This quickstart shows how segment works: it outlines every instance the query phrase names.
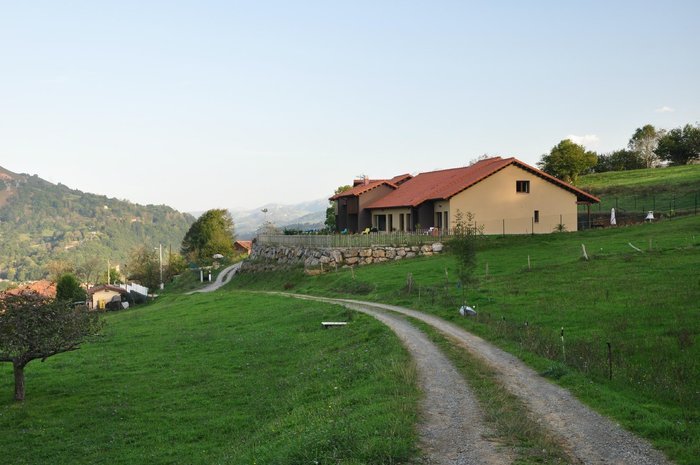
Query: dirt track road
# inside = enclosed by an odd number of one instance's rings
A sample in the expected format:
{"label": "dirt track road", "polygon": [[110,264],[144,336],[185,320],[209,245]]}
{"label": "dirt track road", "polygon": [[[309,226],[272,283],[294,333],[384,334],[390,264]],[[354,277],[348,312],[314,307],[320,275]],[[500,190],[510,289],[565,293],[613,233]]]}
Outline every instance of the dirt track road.
{"label": "dirt track road", "polygon": [[221,287],[229,283],[241,267],[242,263],[241,261],[222,270],[218,275],[214,282],[200,289],[187,293],[188,295],[196,293],[203,293],[212,292],[217,290]]}
{"label": "dirt track road", "polygon": [[554,435],[576,463],[596,465],[671,465],[670,461],[647,442],[628,432],[612,421],[586,407],[566,390],[544,379],[518,359],[459,327],[437,317],[402,307],[353,300],[324,298],[280,293],[291,297],[316,300],[342,305],[348,308],[370,314],[386,324],[397,333],[417,362],[421,386],[427,396],[423,406],[424,420],[420,427],[421,443],[430,464],[510,463],[510,453],[495,448],[483,438],[484,429],[479,410],[466,384],[451,364],[421,332],[397,315],[405,315],[424,321],[452,339],[494,369],[504,387],[523,401],[535,419]]}

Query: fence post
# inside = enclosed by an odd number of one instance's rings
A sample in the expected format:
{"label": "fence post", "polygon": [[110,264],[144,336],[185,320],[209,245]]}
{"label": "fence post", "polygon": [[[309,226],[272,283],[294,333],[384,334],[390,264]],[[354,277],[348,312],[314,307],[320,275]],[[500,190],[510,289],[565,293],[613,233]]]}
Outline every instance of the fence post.
{"label": "fence post", "polygon": [[563,360],[565,364],[566,362],[565,348],[564,337],[564,327],[561,327],[561,338],[562,348]]}

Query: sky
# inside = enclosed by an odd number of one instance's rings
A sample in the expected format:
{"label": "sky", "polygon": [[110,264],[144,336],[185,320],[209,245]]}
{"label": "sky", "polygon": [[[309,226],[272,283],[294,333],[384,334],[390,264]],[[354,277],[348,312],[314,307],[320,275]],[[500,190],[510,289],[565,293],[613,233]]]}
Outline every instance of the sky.
{"label": "sky", "polygon": [[498,1],[327,1],[98,1],[0,1],[0,166],[74,188],[143,204],[165,204],[185,212],[215,208],[253,208],[269,203],[289,204],[331,196],[335,188],[363,175],[374,178],[463,166],[483,154],[514,157],[533,165],[562,139],[569,138],[601,153],[624,148],[635,129],[646,124],[668,129],[700,121],[700,35],[697,30],[700,1]]}

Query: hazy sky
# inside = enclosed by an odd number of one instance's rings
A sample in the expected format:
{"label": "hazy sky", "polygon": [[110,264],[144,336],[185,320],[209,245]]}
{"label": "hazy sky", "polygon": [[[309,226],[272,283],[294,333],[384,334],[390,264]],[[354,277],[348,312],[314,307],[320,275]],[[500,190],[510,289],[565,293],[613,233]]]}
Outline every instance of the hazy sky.
{"label": "hazy sky", "polygon": [[218,207],[255,207],[269,202],[290,203],[330,196],[335,188],[364,173],[373,178],[461,166],[482,154],[514,156],[532,165],[562,139],[572,137],[594,150],[605,152],[624,147],[635,128],[650,123],[666,129],[700,121],[700,3],[696,1],[380,1],[108,1],[0,1],[0,166],[83,190],[142,203],[167,204],[185,212]]}

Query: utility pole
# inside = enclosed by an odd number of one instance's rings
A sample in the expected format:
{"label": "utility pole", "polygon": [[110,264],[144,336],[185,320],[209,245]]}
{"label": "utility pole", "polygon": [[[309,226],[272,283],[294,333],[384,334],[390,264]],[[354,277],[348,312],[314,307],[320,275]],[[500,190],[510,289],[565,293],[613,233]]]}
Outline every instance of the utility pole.
{"label": "utility pole", "polygon": [[163,271],[162,252],[162,244],[159,244],[159,254],[160,274],[160,289],[162,290],[164,289],[163,276]]}

